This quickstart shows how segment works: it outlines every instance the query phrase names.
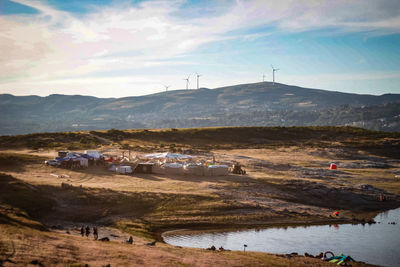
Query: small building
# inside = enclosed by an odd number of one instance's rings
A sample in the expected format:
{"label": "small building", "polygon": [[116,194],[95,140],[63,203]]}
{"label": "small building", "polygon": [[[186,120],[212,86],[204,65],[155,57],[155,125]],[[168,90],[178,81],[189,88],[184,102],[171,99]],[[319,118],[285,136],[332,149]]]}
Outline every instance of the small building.
{"label": "small building", "polygon": [[121,174],[130,174],[134,171],[132,171],[132,167],[131,166],[127,166],[121,165],[116,167],[116,171]]}
{"label": "small building", "polygon": [[152,170],[154,163],[138,163],[138,164],[135,169],[134,172],[137,173],[152,173]]}

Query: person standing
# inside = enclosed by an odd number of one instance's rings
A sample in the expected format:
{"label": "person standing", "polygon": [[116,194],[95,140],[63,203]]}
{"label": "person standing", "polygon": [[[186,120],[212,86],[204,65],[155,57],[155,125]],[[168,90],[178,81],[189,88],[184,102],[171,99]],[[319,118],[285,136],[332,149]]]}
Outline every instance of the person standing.
{"label": "person standing", "polygon": [[81,229],[81,235],[83,238],[84,234],[84,226],[82,226]]}
{"label": "person standing", "polygon": [[86,236],[87,238],[90,234],[90,227],[88,226],[87,225],[85,229],[86,231]]}
{"label": "person standing", "polygon": [[98,230],[96,226],[93,227],[93,233],[95,241],[96,240],[98,239]]}

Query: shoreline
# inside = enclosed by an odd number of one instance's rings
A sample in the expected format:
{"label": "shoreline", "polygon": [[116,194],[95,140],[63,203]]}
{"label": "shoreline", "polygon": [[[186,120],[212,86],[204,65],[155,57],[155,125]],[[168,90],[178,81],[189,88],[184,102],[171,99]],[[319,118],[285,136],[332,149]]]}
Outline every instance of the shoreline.
{"label": "shoreline", "polygon": [[373,219],[379,214],[388,211],[399,208],[400,204],[399,206],[393,208],[376,211],[375,215],[366,217],[364,221],[362,220],[354,220],[343,218],[328,220],[299,221],[293,222],[289,221],[283,222],[251,223],[246,223],[234,225],[228,224],[216,224],[210,225],[198,224],[197,228],[196,226],[183,228],[171,227],[162,228],[158,230],[153,234],[156,239],[164,242],[163,237],[172,233],[199,234],[207,233],[230,232],[237,232],[254,229],[285,228],[291,227],[292,228],[298,227],[321,226],[339,224],[337,225],[352,224],[356,225],[361,224],[372,224],[376,223]]}

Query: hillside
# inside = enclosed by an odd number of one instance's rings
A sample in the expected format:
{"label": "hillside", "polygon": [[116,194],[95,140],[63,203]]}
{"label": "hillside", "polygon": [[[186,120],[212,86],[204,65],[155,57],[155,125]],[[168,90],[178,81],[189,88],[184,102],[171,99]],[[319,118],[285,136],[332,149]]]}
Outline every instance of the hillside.
{"label": "hillside", "polygon": [[24,148],[35,149],[70,149],[68,150],[91,148],[112,144],[127,149],[133,149],[144,151],[164,150],[169,149],[175,151],[189,149],[204,151],[209,151],[213,149],[267,148],[293,145],[303,147],[351,147],[358,150],[382,156],[389,156],[395,158],[400,158],[400,133],[393,133],[374,131],[352,127],[216,127],[204,128],[136,130],[119,130],[113,129],[105,131],[75,132],[47,133],[36,133],[24,135],[0,136],[0,149],[19,149]]}
{"label": "hillside", "polygon": [[[0,95],[1,126],[0,135],[19,134],[37,132],[44,132],[109,129],[191,127],[224,126],[290,126],[323,125],[346,125],[359,126],[376,130],[400,131],[400,109],[396,103],[400,101],[400,94],[388,94],[380,96],[352,94],[305,88],[280,84],[273,85],[267,81],[262,83],[245,84],[213,89],[202,88],[198,90],[178,90],[137,97],[113,98],[99,98],[87,96],[50,95],[46,97],[32,96],[15,96],[7,94]],[[360,116],[356,114],[368,113],[370,116]]]}

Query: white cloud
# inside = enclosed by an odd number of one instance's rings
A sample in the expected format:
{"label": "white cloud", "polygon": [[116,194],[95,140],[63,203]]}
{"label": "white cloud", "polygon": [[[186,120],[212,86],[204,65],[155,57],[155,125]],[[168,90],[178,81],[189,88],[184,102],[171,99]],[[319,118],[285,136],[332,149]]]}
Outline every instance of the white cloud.
{"label": "white cloud", "polygon": [[[59,80],[61,84],[81,84],[82,81],[70,80],[70,77],[90,76],[99,72],[114,72],[164,66],[192,64],[183,58],[178,60],[175,58],[189,53],[202,45],[222,40],[242,38],[249,41],[262,37],[268,36],[270,32],[238,33],[255,27],[272,26],[284,31],[303,31],[330,27],[334,27],[342,31],[361,31],[385,34],[400,31],[399,0],[356,0],[352,1],[340,0],[330,1],[308,0],[291,0],[269,1],[262,0],[238,1],[212,17],[202,16],[198,18],[185,17],[181,6],[184,1],[155,1],[143,2],[137,5],[115,4],[110,6],[93,8],[89,13],[77,15],[59,10],[42,1],[12,0],[18,3],[37,9],[40,14],[28,15],[0,15],[0,48],[2,52],[0,56],[0,84],[7,89],[35,86],[39,88],[50,81],[54,82]],[[117,83],[122,83],[126,80],[110,79]]]}

